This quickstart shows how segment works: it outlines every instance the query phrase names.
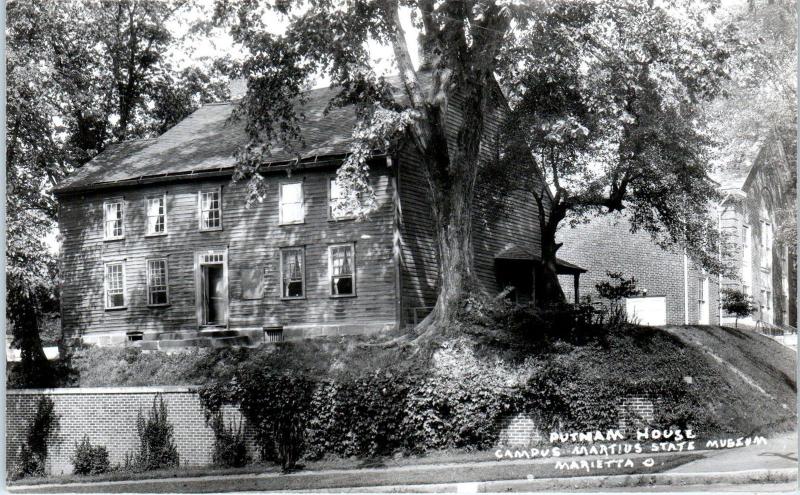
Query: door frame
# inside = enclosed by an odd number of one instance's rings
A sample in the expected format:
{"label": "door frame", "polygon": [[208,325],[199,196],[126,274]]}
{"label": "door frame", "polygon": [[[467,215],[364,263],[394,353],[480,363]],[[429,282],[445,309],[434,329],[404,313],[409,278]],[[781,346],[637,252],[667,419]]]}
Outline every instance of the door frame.
{"label": "door frame", "polygon": [[[221,326],[228,327],[229,321],[230,303],[228,269],[228,249],[210,249],[195,252],[194,260],[196,311],[197,322],[199,330],[205,327],[212,327],[216,328]],[[223,265],[223,292],[225,304],[224,321],[223,325],[207,325],[204,321],[204,297],[202,271],[203,265],[216,265]],[[220,257],[222,261],[207,261],[208,256],[215,257]]]}

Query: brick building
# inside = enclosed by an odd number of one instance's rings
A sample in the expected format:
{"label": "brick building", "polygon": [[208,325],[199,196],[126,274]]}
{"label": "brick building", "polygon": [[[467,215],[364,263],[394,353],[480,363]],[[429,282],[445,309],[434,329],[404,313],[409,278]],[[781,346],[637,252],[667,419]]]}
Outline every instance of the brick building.
{"label": "brick building", "polygon": [[[717,278],[704,272],[681,253],[664,250],[655,244],[646,232],[631,233],[629,222],[624,214],[615,213],[595,217],[588,223],[572,228],[563,228],[558,235],[558,242],[564,243],[558,254],[566,261],[579,263],[588,270],[581,278],[581,297],[589,296],[595,301],[599,299],[594,285],[608,280],[607,272],[620,272],[626,277],[635,277],[638,288],[644,293],[639,297],[629,298],[626,302],[629,314],[640,323],[652,325],[675,324],[715,324],[719,322],[719,287]],[[569,300],[574,300],[572,278],[560,277],[561,285]]]}
{"label": "brick building", "polygon": [[[753,325],[760,322],[767,324],[796,326],[796,269],[793,246],[781,242],[777,233],[783,220],[781,210],[793,208],[795,200],[792,190],[792,166],[787,159],[781,141],[771,136],[756,143],[750,150],[750,157],[745,153],[741,158],[742,167],[729,170],[720,180],[724,197],[719,207],[720,225],[732,244],[731,254],[726,261],[735,268],[736,277],[722,279],[722,287],[740,288],[754,299],[757,310],[751,317],[738,321]],[[729,315],[722,314],[722,323],[733,323],[735,318]]]}

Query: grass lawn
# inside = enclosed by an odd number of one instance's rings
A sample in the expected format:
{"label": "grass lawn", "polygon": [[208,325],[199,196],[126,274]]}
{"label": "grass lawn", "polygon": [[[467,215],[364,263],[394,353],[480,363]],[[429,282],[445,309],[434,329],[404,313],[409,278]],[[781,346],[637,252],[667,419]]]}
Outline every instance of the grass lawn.
{"label": "grass lawn", "polygon": [[[469,461],[486,461],[489,453],[484,451],[479,458],[474,453],[467,456],[447,455],[400,459],[388,466],[380,468],[354,469],[365,466],[363,462],[351,461],[349,467],[340,462],[335,468],[325,461],[310,463],[301,471],[281,475],[275,466],[254,465],[239,469],[189,468],[141,473],[114,473],[107,475],[87,477],[71,476],[24,480],[13,485],[16,492],[25,491],[26,485],[50,483],[68,483],[137,480],[131,483],[103,484],[99,486],[66,484],[62,486],[48,487],[39,491],[54,492],[175,492],[208,492],[252,490],[332,489],[348,487],[453,483],[524,479],[558,478],[582,476],[618,475],[661,472],[700,458],[703,454],[689,453],[652,455],[656,463],[651,467],[643,467],[642,462],[648,455],[626,456],[634,462],[632,467],[607,466],[589,469],[562,470],[555,467],[556,458],[521,461],[499,461],[477,464]],[[201,478],[207,476],[237,475],[244,476],[228,478]],[[591,457],[558,459],[564,462],[568,459],[591,461]],[[195,478],[179,480],[170,478]]]}
{"label": "grass lawn", "polygon": [[[709,407],[716,410],[718,417],[730,420],[729,424],[744,435],[765,434],[782,431],[790,431],[796,427],[797,388],[795,379],[797,356],[795,352],[773,340],[750,330],[736,329],[732,327],[706,326],[676,326],[667,328],[669,332],[689,344],[712,353],[730,365],[725,365],[712,358],[706,360],[717,369],[723,379],[706,396],[709,401]],[[768,396],[743,380],[730,366],[734,367],[762,389]],[[698,386],[703,388],[702,377],[698,381]],[[757,410],[753,409],[754,404],[761,405]]]}

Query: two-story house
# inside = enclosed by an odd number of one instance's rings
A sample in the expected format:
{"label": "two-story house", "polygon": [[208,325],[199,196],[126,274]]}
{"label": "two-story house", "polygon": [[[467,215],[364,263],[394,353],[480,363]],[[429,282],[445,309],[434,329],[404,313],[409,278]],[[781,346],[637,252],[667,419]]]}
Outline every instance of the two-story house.
{"label": "two-story house", "polygon": [[[339,192],[334,174],[349,150],[355,115],[350,107],[323,112],[336,90],[327,88],[311,90],[304,105],[303,146],[300,157],[276,146],[261,171],[268,185],[267,200],[246,208],[246,183],[231,183],[236,149],[247,141],[243,123],[229,119],[236,103],[207,104],[157,138],[113,144],[55,188],[60,207],[63,335],[102,345],[139,341],[138,346],[163,349],[193,345],[251,344],[292,338],[377,332],[414,323],[427,314],[437,299],[438,263],[426,186],[414,146],[405,143],[390,152],[377,152],[370,164],[370,176],[377,200],[376,209],[363,221],[333,211],[332,204]],[[518,287],[513,296],[523,301],[533,300],[540,248],[537,211],[521,194],[512,198],[514,214],[496,217],[478,205],[473,227],[476,272],[485,289],[496,293],[509,284]],[[487,128],[496,129],[499,115],[486,115]]]}

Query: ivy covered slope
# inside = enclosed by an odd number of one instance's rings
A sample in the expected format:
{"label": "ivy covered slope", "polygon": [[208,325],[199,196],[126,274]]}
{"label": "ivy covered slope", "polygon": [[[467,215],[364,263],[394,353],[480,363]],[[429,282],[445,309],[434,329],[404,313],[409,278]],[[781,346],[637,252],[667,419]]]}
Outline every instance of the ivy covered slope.
{"label": "ivy covered slope", "polygon": [[[307,433],[312,438],[341,438],[334,452],[328,452],[325,441],[311,442],[318,454],[376,454],[400,448],[415,450],[488,447],[496,441],[497,421],[505,414],[522,411],[538,414],[542,427],[603,428],[617,425],[616,399],[628,395],[649,394],[666,400],[656,410],[656,421],[660,426],[690,427],[707,436],[766,434],[794,428],[796,411],[795,360],[793,352],[765,337],[718,327],[680,327],[667,330],[623,325],[613,328],[590,324],[574,325],[574,320],[550,314],[546,322],[533,313],[505,308],[481,308],[464,317],[449,337],[413,342],[384,338],[336,338],[282,343],[253,349],[196,350],[179,354],[145,353],[135,349],[93,348],[77,351],[71,360],[73,386],[202,385],[211,403],[231,402],[258,409],[261,398],[278,393],[282,401],[297,401],[308,414]],[[269,383],[281,384],[285,378],[294,386],[268,391]]]}

